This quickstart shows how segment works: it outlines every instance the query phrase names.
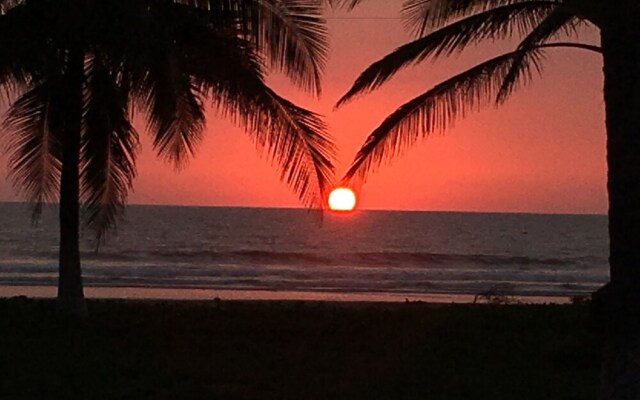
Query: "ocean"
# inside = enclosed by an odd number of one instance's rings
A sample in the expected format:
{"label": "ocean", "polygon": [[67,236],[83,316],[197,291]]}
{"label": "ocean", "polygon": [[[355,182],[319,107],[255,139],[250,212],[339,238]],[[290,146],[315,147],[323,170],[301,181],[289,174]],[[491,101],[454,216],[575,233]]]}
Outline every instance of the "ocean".
{"label": "ocean", "polygon": [[[142,206],[127,206],[126,216],[106,243],[97,250],[90,232],[85,232],[81,243],[84,282],[87,287],[183,288],[348,293],[431,294],[482,294],[538,296],[571,296],[591,293],[608,280],[607,216],[401,211],[359,211],[349,214],[326,213],[321,224],[313,213],[300,209],[208,207]],[[58,211],[52,207],[46,209],[38,225],[32,226],[28,207],[20,203],[0,203],[0,286],[49,286],[57,284]]]}

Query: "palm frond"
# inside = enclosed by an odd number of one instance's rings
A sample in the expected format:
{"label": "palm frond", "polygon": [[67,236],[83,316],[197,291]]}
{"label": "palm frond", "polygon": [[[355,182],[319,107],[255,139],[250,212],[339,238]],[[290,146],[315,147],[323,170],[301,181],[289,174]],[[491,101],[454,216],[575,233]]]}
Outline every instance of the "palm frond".
{"label": "palm frond", "polygon": [[361,3],[366,2],[366,0],[325,0],[327,4],[331,7],[336,8],[343,8],[348,10],[352,10]]}
{"label": "palm frond", "polygon": [[420,62],[431,56],[436,57],[449,55],[453,53],[462,51],[470,45],[489,39],[500,39],[509,37],[516,33],[520,35],[525,35],[547,17],[557,7],[551,3],[537,2],[533,5],[528,2],[507,5],[484,11],[454,23],[400,47],[363,71],[348,91],[337,103],[338,107],[344,104],[357,96],[376,89],[402,69],[412,64]]}
{"label": "palm frond", "polygon": [[322,4],[316,0],[255,0],[256,10],[254,17],[254,42],[259,53],[265,54],[273,67],[286,73],[293,83],[304,89],[320,94],[322,72],[326,64],[328,53],[328,32],[323,14]]}
{"label": "palm frond", "polygon": [[171,64],[178,61],[175,57],[164,60],[156,59],[156,64],[151,67],[145,81],[142,91],[146,95],[142,103],[147,116],[149,129],[153,138],[153,145],[158,154],[170,162],[177,168],[181,168],[194,153],[202,138],[202,133],[205,126],[205,117],[200,89],[190,76],[183,74],[178,66]]}
{"label": "palm frond", "polygon": [[[421,137],[425,137],[434,132],[446,130],[457,119],[491,102],[508,72],[513,58],[520,53],[510,52],[489,60],[474,67],[445,81],[403,105],[385,119],[380,126],[371,133],[357,154],[354,161],[345,176],[345,180],[350,180],[357,176],[364,181],[367,173],[383,163],[403,153]],[[531,79],[533,70],[540,71],[540,63],[544,50],[537,48],[527,50],[526,67],[529,72],[525,77]],[[524,79],[519,83],[526,83]]]}
{"label": "palm frond", "polygon": [[[317,94],[321,93],[321,78],[328,54],[328,33],[323,13],[324,6],[321,0],[207,0],[203,1],[193,0],[179,0],[178,2],[194,7],[211,11],[212,17],[218,21],[218,25],[222,22],[227,25],[228,33],[233,31],[250,41],[260,55],[264,57],[275,70],[284,72],[295,85]],[[229,26],[229,21],[233,21],[233,26]]]}
{"label": "palm frond", "polygon": [[227,109],[235,120],[242,124],[260,149],[266,150],[266,155],[276,166],[280,172],[280,179],[288,185],[305,205],[311,208],[322,209],[326,208],[326,199],[332,182],[336,147],[328,132],[327,127],[319,115],[300,107],[281,97],[259,80],[247,83],[253,87],[255,94],[253,98],[238,99],[236,109]]}
{"label": "palm frond", "polygon": [[215,57],[202,57],[192,64],[194,76],[200,77],[202,86],[207,88],[210,96],[221,113],[245,128],[260,149],[265,151],[267,156],[276,166],[280,172],[280,179],[288,185],[305,205],[314,208],[324,208],[333,173],[333,161],[335,157],[335,146],[320,116],[312,112],[302,108],[279,96],[264,83],[260,62],[247,46],[242,52],[242,46],[219,46],[217,55],[225,60],[223,64]]}
{"label": "palm frond", "polygon": [[404,0],[402,11],[403,22],[406,28],[413,32],[417,37],[422,36],[435,29],[438,29],[459,19],[464,18],[477,13],[484,12],[499,7],[518,4],[525,6],[529,6],[533,8],[558,5],[559,1],[549,0]]}
{"label": "palm frond", "polygon": [[25,0],[0,0],[0,15],[4,15],[5,14],[11,9],[15,7],[24,3],[25,3]]}
{"label": "palm frond", "polygon": [[[173,7],[162,7],[151,11],[152,17],[146,29],[152,34],[141,36],[148,41],[147,46],[141,46],[141,51],[126,57],[126,68],[130,74],[135,97],[147,117],[149,130],[154,140],[154,146],[159,155],[179,168],[183,166],[199,145],[205,125],[203,101],[206,94],[201,86],[201,80],[220,75],[218,70],[223,70],[226,77],[234,69],[233,56],[226,55],[238,51],[242,52],[250,44],[238,34],[238,28],[226,29],[239,11],[231,7],[241,5],[241,0],[212,1],[181,0]],[[224,12],[228,7],[232,16],[220,16],[222,26],[213,24],[218,14]]]}
{"label": "palm frond", "polygon": [[[192,143],[197,143],[204,119],[201,107],[203,98],[210,98],[222,114],[244,127],[279,170],[281,179],[286,182],[306,205],[319,208],[325,205],[325,194],[331,178],[335,148],[320,117],[307,110],[300,108],[280,97],[264,84],[264,57],[256,50],[255,39],[247,35],[237,35],[238,29],[225,30],[207,23],[189,24],[189,30],[182,29],[180,20],[193,21],[189,15],[183,14],[180,18],[166,18],[162,31],[176,32],[166,35],[172,39],[169,46],[165,46],[165,34],[153,35],[155,42],[133,57],[128,56],[126,70],[137,71],[131,74],[134,93],[151,119],[151,131],[175,134],[156,134],[156,146],[171,158],[180,160],[193,149]],[[251,5],[259,0],[226,0],[219,2],[207,0],[211,8],[226,3],[247,3]],[[186,124],[186,128],[169,130],[161,128],[179,120]],[[197,0],[182,0],[183,5],[193,7]],[[197,19],[208,20],[198,13]],[[297,2],[277,2],[284,4],[292,4]]]}
{"label": "palm frond", "polygon": [[522,41],[519,45],[516,56],[512,58],[512,63],[509,71],[505,77],[497,96],[498,103],[503,103],[513,91],[522,75],[526,72],[525,60],[527,56],[527,50],[537,46],[546,42],[560,33],[570,36],[577,33],[578,24],[581,22],[571,11],[563,7],[558,7],[536,26]]}
{"label": "palm frond", "polygon": [[[57,63],[57,55],[53,52],[48,39],[47,30],[51,28],[49,19],[45,18],[46,8],[39,3],[27,6],[23,5],[16,6],[19,2],[9,2],[0,3],[0,10],[0,89],[7,100],[14,98],[15,94],[25,89],[29,80],[37,80],[48,72],[59,70]],[[30,26],[26,31],[23,26]],[[32,22],[38,20],[38,25]]]}
{"label": "palm frond", "polygon": [[86,226],[95,231],[98,245],[104,240],[106,232],[116,226],[117,218],[123,213],[128,194],[136,174],[135,159],[139,145],[138,136],[128,117],[128,98],[126,90],[122,90],[122,82],[118,82],[117,75],[97,58],[92,58],[87,66],[87,94],[82,143],[81,197],[85,205],[84,214]]}
{"label": "palm frond", "polygon": [[259,150],[265,150],[268,159],[272,161],[280,172],[280,179],[288,185],[305,205],[312,208],[325,209],[329,186],[332,181],[336,148],[326,126],[319,115],[298,106],[278,95],[264,83],[260,61],[247,47],[243,52],[241,46],[232,46],[234,50],[224,54],[226,68],[217,64],[213,58],[199,60],[198,68],[217,71],[203,79],[203,85],[211,89],[211,95],[218,109],[245,128],[257,145]]}
{"label": "palm frond", "polygon": [[176,53],[184,58],[175,58],[176,65],[190,78],[193,85],[198,88],[201,98],[210,97],[220,112],[245,128],[257,145],[279,169],[281,179],[289,185],[305,205],[317,208],[324,207],[326,195],[332,176],[335,147],[321,118],[314,113],[299,107],[276,94],[264,82],[262,58],[256,55],[253,46],[246,39],[210,29],[202,29],[189,36],[183,36],[184,42],[175,43]]}
{"label": "palm frond", "polygon": [[61,93],[60,87],[56,87],[54,79],[44,83],[38,83],[16,100],[9,109],[3,122],[6,138],[5,146],[9,157],[9,165],[10,177],[15,188],[34,204],[33,217],[34,221],[38,218],[44,203],[55,201],[57,197],[61,170],[61,145],[60,141],[61,123],[60,119],[62,110],[58,106],[63,103],[57,94]]}

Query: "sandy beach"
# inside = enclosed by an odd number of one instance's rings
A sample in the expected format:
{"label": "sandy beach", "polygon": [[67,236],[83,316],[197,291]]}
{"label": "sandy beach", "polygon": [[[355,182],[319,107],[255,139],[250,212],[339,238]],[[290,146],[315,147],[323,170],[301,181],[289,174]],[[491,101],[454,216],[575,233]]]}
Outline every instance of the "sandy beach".
{"label": "sandy beach", "polygon": [[[498,294],[480,294],[408,293],[389,293],[367,292],[348,293],[344,292],[249,290],[207,289],[126,287],[85,287],[85,294],[88,298],[101,299],[174,300],[209,300],[217,298],[223,300],[289,300],[343,302],[413,302],[440,303],[475,303],[498,302],[528,304],[569,304],[572,300],[572,296],[502,296]],[[24,296],[38,298],[55,298],[57,288],[50,286],[16,286],[0,286],[0,298],[5,297]]]}

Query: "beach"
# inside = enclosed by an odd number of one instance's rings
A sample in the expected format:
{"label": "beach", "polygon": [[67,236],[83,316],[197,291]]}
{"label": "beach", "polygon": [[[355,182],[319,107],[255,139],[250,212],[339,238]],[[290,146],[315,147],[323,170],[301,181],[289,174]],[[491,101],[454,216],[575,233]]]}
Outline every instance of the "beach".
{"label": "beach", "polygon": [[90,317],[83,321],[64,320],[56,315],[54,299],[0,298],[0,398],[15,399],[57,398],[62,399],[328,399],[586,399],[595,398],[598,379],[599,349],[596,333],[590,327],[587,305],[535,305],[433,304],[420,302],[228,301],[218,299],[203,301],[88,300]]}
{"label": "beach", "polygon": [[593,399],[598,388],[600,345],[589,318],[588,294],[607,280],[606,252],[601,245],[607,228],[601,216],[510,215],[506,214],[365,212],[353,215],[349,221],[329,217],[321,227],[309,224],[303,211],[229,208],[131,207],[117,235],[97,251],[90,241],[82,241],[83,276],[90,317],[81,321],[63,319],[56,313],[57,237],[53,210],[45,212],[43,224],[35,228],[23,225],[19,204],[0,204],[8,217],[0,221],[0,329],[0,399],[367,399],[510,399]]}
{"label": "beach", "polygon": [[[531,304],[567,304],[572,302],[585,300],[589,296],[538,296],[504,295],[497,293],[463,294],[429,293],[396,293],[374,292],[342,292],[320,291],[213,289],[186,288],[112,287],[91,287],[85,287],[84,293],[88,298],[99,299],[161,300],[210,300],[214,299],[229,300],[295,301],[356,302],[419,302],[448,304],[457,303],[508,303]],[[55,286],[31,286],[13,285],[11,286],[0,286],[0,298],[23,296],[35,298],[55,298],[57,289]]]}

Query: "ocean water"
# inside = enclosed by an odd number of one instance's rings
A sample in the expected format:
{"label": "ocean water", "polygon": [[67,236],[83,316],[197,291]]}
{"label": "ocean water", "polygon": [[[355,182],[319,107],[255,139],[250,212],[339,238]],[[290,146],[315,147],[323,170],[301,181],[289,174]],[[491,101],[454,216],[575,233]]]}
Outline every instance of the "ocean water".
{"label": "ocean water", "polygon": [[[88,231],[81,240],[84,281],[86,286],[188,288],[344,292],[440,294],[567,295],[586,294],[600,287],[608,278],[607,253],[607,221],[606,216],[374,211],[361,211],[344,215],[326,214],[322,224],[305,210],[287,209],[128,206],[125,218],[108,242],[97,251]],[[56,285],[58,231],[55,208],[47,208],[38,226],[30,225],[28,206],[18,203],[0,203],[0,285]]]}

